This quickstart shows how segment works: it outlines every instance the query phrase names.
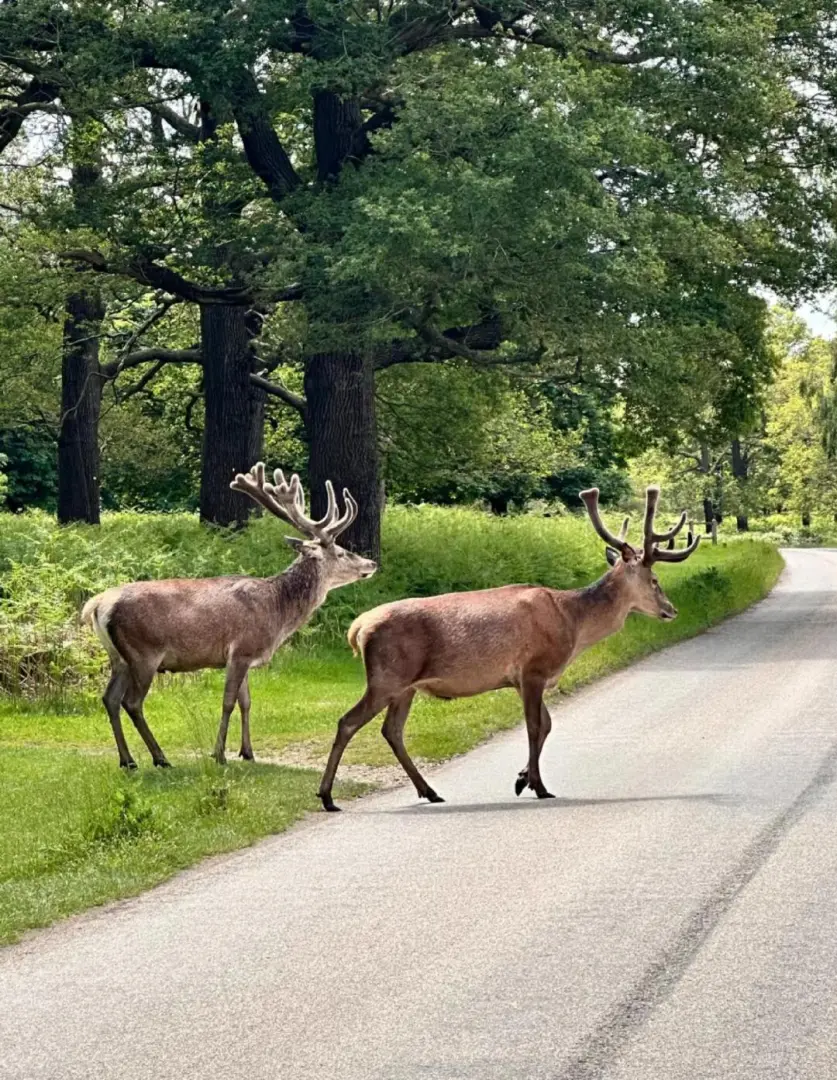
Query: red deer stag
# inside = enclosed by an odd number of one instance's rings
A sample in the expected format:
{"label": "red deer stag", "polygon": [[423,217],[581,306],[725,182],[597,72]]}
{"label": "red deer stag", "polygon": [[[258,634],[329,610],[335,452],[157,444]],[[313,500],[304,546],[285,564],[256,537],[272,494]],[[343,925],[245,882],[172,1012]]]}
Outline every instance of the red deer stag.
{"label": "red deer stag", "polygon": [[647,488],[643,549],[636,549],[626,542],[627,518],[618,537],[605,527],[598,510],[598,488],[580,493],[596,532],[604,541],[610,570],[597,582],[585,588],[566,591],[537,586],[518,585],[425,598],[413,598],[382,605],[358,617],[348,631],[349,643],[364,659],[367,682],[365,694],[339,721],[337,734],[318,791],[325,810],[339,810],[332,800],[332,787],[341,756],[354,733],[386,708],[382,733],[421,797],[435,803],[443,801],[424,779],[405,749],[403,729],[415,694],[419,690],[443,699],[466,697],[501,688],[515,688],[522,699],[529,741],[529,762],[516,778],[515,791],[519,795],[527,785],[540,798],[551,798],[540,776],[539,757],[551,727],[550,713],[543,702],[544,691],[556,682],[569,663],[592,644],[620,630],[631,611],[668,620],[678,613],[663,592],[652,568],[655,562],[681,562],[698,547],[699,537],[680,550],[661,550],[658,545],[673,539],[685,522],[685,513],[670,531],[660,534],[653,531],[659,488]]}
{"label": "red deer stag", "polygon": [[299,556],[284,573],[263,580],[244,576],[138,582],[110,589],[90,599],[82,613],[82,620],[91,624],[108,652],[113,670],[103,697],[123,768],[136,768],[121,727],[120,706],[124,708],[150,752],[155,766],[170,765],[145,720],[142,705],[156,673],[192,671],[209,668],[227,669],[221,720],[213,757],[223,765],[230,716],[238,701],[242,725],[241,758],[253,760],[249,728],[250,700],[248,670],[266,664],[280,645],[308,620],[332,589],[373,575],[377,563],[341,548],[334,541],[355,519],[358,504],[344,488],[345,511],[340,516],[332,483],[327,481],[328,506],[324,517],[316,522],[306,516],[304,493],[296,473],[288,483],[280,470],[275,471],[273,484],[265,481],[265,466],[259,462],[247,475],[237,474],[230,487],[249,496],[267,511],[296,528],[306,538],[285,537]]}

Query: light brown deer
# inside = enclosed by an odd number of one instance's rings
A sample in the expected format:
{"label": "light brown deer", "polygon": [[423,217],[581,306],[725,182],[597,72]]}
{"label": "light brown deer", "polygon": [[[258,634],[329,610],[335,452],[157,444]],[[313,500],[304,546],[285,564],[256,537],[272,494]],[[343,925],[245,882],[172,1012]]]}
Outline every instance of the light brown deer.
{"label": "light brown deer", "polygon": [[157,672],[186,672],[209,668],[226,668],[222,714],[213,757],[223,765],[230,716],[238,701],[242,725],[241,758],[253,760],[249,724],[250,702],[248,670],[266,664],[282,643],[310,618],[332,589],[373,575],[377,563],[339,547],[334,540],[353,522],[359,508],[347,489],[342,490],[346,509],[340,516],[332,483],[327,481],[328,508],[324,517],[316,522],[306,516],[303,489],[296,473],[288,483],[280,470],[275,471],[273,484],[265,481],[265,466],[259,462],[247,475],[237,474],[230,487],[249,496],[270,513],[295,527],[306,538],[285,537],[299,556],[282,574],[264,579],[243,576],[139,582],[112,588],[90,599],[82,613],[82,620],[91,624],[110,655],[112,674],[102,699],[112,726],[122,768],[136,769],[121,726],[120,707],[124,708],[146,745],[156,766],[170,765],[145,720],[142,705]]}
{"label": "light brown deer", "polygon": [[659,488],[647,488],[643,549],[637,550],[627,542],[627,518],[618,537],[606,528],[598,511],[598,488],[580,493],[597,534],[605,541],[609,571],[596,583],[578,590],[557,590],[541,586],[511,585],[493,589],[404,600],[382,605],[358,617],[348,631],[349,642],[363,657],[367,681],[365,694],[339,721],[337,733],[318,792],[326,810],[339,810],[332,800],[332,787],[341,756],[354,733],[386,708],[382,733],[421,797],[435,803],[444,801],[427,783],[406,751],[402,732],[417,690],[444,699],[467,697],[502,688],[515,688],[522,698],[529,741],[529,764],[519,772],[514,788],[518,796],[528,785],[540,799],[553,797],[543,784],[539,769],[540,754],[551,727],[550,713],[543,702],[544,691],[556,682],[569,663],[589,646],[621,629],[631,611],[671,621],[678,614],[664,593],[652,568],[655,562],[681,562],[698,547],[699,536],[681,550],[660,550],[658,544],[672,540],[686,522],[685,512],[674,527],[662,535],[653,531]]}

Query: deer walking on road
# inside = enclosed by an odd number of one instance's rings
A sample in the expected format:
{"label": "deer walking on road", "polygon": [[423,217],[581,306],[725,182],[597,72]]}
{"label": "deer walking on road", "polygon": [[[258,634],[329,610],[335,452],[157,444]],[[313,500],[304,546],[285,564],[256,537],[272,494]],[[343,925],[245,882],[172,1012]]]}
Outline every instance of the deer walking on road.
{"label": "deer walking on road", "polygon": [[213,756],[223,765],[230,715],[238,702],[242,724],[241,758],[253,760],[249,723],[250,705],[248,670],[267,664],[279,646],[310,618],[332,589],[373,575],[377,563],[339,547],[334,540],[352,523],[359,507],[346,488],[343,492],[345,508],[341,516],[332,484],[327,480],[328,505],[325,516],[317,522],[306,516],[304,492],[296,473],[287,483],[280,469],[274,473],[274,483],[266,482],[264,465],[259,463],[247,474],[238,474],[230,485],[300,532],[304,538],[285,537],[299,555],[285,572],[265,579],[242,576],[138,582],[110,589],[92,598],[85,606],[81,618],[93,627],[110,656],[112,672],[102,700],[110,720],[122,768],[136,768],[122,729],[120,711],[123,707],[145,743],[156,766],[170,765],[144,718],[143,703],[157,672],[186,672],[209,668],[226,668],[222,714]]}
{"label": "deer walking on road", "polygon": [[326,810],[338,810],[331,793],[338,764],[349,741],[359,729],[386,708],[382,733],[421,797],[435,803],[444,801],[427,783],[405,749],[403,730],[414,697],[419,690],[443,699],[467,697],[502,688],[516,688],[522,700],[529,742],[528,764],[519,772],[514,788],[518,795],[528,786],[540,799],[552,797],[540,778],[539,757],[551,727],[551,717],[543,701],[544,691],[556,682],[569,663],[588,647],[621,629],[630,611],[670,621],[678,613],[664,593],[652,568],[656,562],[682,562],[698,547],[699,536],[681,550],[663,550],[658,545],[672,540],[685,524],[686,514],[666,533],[655,533],[654,524],[659,488],[647,488],[643,546],[637,550],[627,542],[627,518],[618,537],[607,529],[598,511],[598,488],[580,493],[594,528],[606,545],[606,557],[611,568],[598,582],[579,590],[557,590],[541,586],[513,585],[485,590],[403,600],[380,606],[359,616],[349,629],[349,642],[365,663],[367,686],[363,696],[341,719],[318,793]]}

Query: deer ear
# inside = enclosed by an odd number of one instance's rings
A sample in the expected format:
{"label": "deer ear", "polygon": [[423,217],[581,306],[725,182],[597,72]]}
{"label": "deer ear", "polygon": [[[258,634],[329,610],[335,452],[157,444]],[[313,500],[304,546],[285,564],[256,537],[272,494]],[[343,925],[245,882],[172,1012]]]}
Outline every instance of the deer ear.
{"label": "deer ear", "polygon": [[608,546],[605,550],[606,559],[609,565],[612,567],[616,565],[620,558],[620,554],[612,547]]}
{"label": "deer ear", "polygon": [[284,538],[286,542],[290,546],[297,552],[301,552],[305,546],[305,542],[302,538],[290,536],[285,536]]}

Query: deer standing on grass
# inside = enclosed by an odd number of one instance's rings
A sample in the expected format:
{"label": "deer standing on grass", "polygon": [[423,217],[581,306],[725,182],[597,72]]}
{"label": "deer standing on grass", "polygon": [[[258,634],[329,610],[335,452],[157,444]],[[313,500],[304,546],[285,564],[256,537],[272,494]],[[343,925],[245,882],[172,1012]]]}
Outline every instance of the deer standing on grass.
{"label": "deer standing on grass", "polygon": [[266,664],[280,645],[311,617],[331,589],[372,576],[377,563],[339,547],[334,540],[354,521],[359,507],[344,487],[345,510],[340,516],[332,482],[326,481],[328,503],[325,517],[315,522],[306,516],[304,494],[297,474],[287,483],[280,469],[275,472],[273,484],[265,481],[265,466],[259,462],[247,475],[237,474],[230,487],[247,495],[269,512],[297,529],[306,538],[285,537],[299,556],[284,573],[263,580],[246,576],[138,582],[107,590],[89,600],[82,613],[82,620],[92,625],[109,654],[113,671],[103,697],[123,768],[136,768],[121,727],[120,707],[124,708],[146,745],[156,766],[170,766],[144,718],[143,703],[156,673],[192,671],[209,668],[226,668],[222,715],[213,757],[223,765],[230,715],[238,702],[242,724],[241,758],[253,760],[249,726],[250,700],[248,670]]}
{"label": "deer standing on grass", "polygon": [[655,562],[682,562],[698,547],[698,536],[682,550],[662,550],[656,545],[672,540],[685,524],[686,514],[666,534],[653,531],[659,488],[647,488],[643,548],[638,551],[627,542],[627,518],[618,537],[608,530],[598,512],[598,488],[580,492],[595,530],[604,541],[610,570],[597,582],[579,590],[556,590],[541,586],[512,585],[486,590],[401,600],[378,607],[357,617],[348,633],[349,642],[365,663],[367,686],[362,699],[339,720],[337,733],[318,792],[326,810],[336,810],[331,791],[339,761],[349,741],[360,728],[386,708],[382,733],[421,797],[435,803],[444,801],[427,783],[406,751],[402,734],[413,699],[418,689],[442,699],[465,697],[503,688],[516,688],[523,702],[530,755],[514,785],[518,796],[527,785],[541,799],[552,797],[541,779],[538,761],[552,722],[543,700],[544,691],[556,682],[569,663],[588,647],[621,629],[631,611],[670,621],[678,614],[664,593],[652,569]]}

